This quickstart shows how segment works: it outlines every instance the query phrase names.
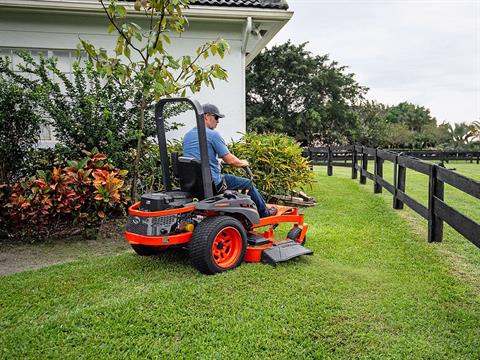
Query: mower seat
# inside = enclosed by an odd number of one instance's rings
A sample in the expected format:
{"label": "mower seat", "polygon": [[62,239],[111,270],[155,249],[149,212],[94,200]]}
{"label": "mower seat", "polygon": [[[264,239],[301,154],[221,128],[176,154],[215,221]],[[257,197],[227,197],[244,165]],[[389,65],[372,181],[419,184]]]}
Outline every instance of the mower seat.
{"label": "mower seat", "polygon": [[[173,154],[172,159],[174,176],[179,180],[181,191],[190,193],[192,197],[196,198],[202,201],[205,197],[203,186],[203,182],[201,170],[201,164],[200,160],[186,157],[178,157],[177,154]],[[212,187],[214,195],[217,195],[216,188],[212,181]]]}

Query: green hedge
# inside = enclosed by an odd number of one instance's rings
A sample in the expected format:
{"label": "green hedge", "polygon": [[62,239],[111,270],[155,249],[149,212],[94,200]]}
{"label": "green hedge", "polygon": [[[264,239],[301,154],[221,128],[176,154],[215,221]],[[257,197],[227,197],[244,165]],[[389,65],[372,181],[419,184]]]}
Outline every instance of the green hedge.
{"label": "green hedge", "polygon": [[[289,195],[295,190],[307,190],[312,184],[314,180],[313,172],[309,163],[302,155],[302,150],[299,144],[292,138],[283,134],[271,133],[267,134],[249,133],[243,135],[241,140],[229,144],[229,148],[232,153],[239,158],[248,160],[252,171],[254,175],[254,182],[257,188],[268,198],[272,195]],[[226,166],[223,170],[224,173],[230,173],[246,177],[245,172],[241,169],[236,169]]]}

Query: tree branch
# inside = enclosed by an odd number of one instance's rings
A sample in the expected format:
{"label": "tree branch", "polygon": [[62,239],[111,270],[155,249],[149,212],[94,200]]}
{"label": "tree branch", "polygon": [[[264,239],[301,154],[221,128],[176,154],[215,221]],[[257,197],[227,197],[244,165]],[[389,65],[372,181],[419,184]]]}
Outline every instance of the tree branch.
{"label": "tree branch", "polygon": [[[202,50],[190,64],[188,67],[189,68],[192,70],[193,70],[192,65],[196,63],[202,54],[208,51],[208,50],[211,46],[210,44],[209,46],[203,45],[202,48],[203,48]],[[176,83],[181,77],[185,71],[183,68],[182,70],[175,80]]]}
{"label": "tree branch", "polygon": [[160,21],[158,23],[158,31],[156,37],[156,38],[153,44],[153,48],[155,49],[159,40],[159,38],[161,31],[162,23],[165,16],[166,6],[166,4],[165,4],[162,9]]}
{"label": "tree branch", "polygon": [[[152,32],[153,24],[153,19],[155,8],[152,6],[150,17],[150,21],[149,34],[147,41],[146,54],[147,52],[147,61],[149,57],[148,53],[149,54],[150,36]],[[148,17],[146,9],[145,12],[145,13]]]}
{"label": "tree branch", "polygon": [[102,6],[108,18],[111,23],[116,29],[119,34],[123,37],[127,44],[128,45],[132,47],[135,51],[137,51],[145,62],[147,62],[147,60],[141,50],[134,46],[130,40],[128,38],[123,31],[117,24],[115,21],[114,17],[111,17],[106,8],[104,2],[104,0],[100,0]]}

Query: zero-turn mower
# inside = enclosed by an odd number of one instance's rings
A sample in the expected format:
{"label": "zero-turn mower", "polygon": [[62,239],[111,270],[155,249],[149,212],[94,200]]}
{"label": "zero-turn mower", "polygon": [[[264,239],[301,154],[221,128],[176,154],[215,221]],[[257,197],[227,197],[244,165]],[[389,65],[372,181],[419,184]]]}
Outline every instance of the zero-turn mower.
{"label": "zero-turn mower", "polygon": [[[244,193],[228,190],[217,195],[212,180],[208,159],[206,134],[203,109],[198,101],[187,98],[173,98],[161,100],[155,107],[155,117],[160,153],[164,191],[144,194],[140,201],[129,207],[125,238],[137,254],[144,256],[155,255],[170,247],[183,247],[188,249],[192,263],[203,274],[214,274],[235,268],[243,262],[265,262],[273,265],[303,255],[314,254],[311,250],[304,247],[308,226],[297,208],[276,205],[277,215],[260,218],[254,202]],[[163,112],[165,105],[174,102],[187,102],[193,107],[196,117],[201,160],[180,157],[176,154],[172,155],[173,175],[180,183],[180,189],[172,189]],[[286,239],[275,240],[275,228],[282,223],[293,223]],[[245,170],[253,183],[253,175],[247,166]],[[268,229],[260,232],[260,228]]]}

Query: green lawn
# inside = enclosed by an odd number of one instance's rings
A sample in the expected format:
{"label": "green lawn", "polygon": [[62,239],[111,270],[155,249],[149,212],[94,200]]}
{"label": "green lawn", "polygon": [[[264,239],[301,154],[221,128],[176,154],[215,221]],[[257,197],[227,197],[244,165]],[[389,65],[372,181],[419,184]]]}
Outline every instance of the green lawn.
{"label": "green lawn", "polygon": [[410,220],[391,208],[386,195],[374,195],[370,188],[348,178],[348,172],[327,178],[325,168],[319,168],[317,183],[312,192],[319,202],[318,206],[304,210],[311,227],[308,234],[308,245],[316,255],[274,267],[260,264],[244,264],[237,270],[215,276],[203,276],[190,266],[186,257],[178,253],[156,258],[143,258],[133,254],[89,259],[0,278],[0,358],[201,358],[205,359],[286,358],[373,358],[480,359],[480,293],[475,284],[452,271],[455,265],[438,250],[446,244],[428,244]]}
{"label": "green lawn", "polygon": [[[435,244],[439,252],[453,264],[452,270],[475,284],[480,292],[480,250],[447,224],[444,222],[444,240],[439,246]],[[446,203],[478,223],[480,223],[480,201],[445,183],[445,199]],[[406,193],[425,206],[428,207],[428,176],[427,176],[407,168],[406,183]],[[427,221],[406,206],[404,210],[396,212],[409,222],[414,230],[423,240],[427,240]],[[451,169],[464,176],[480,181],[480,164],[463,161],[453,161],[445,164],[447,169]],[[384,161],[384,178],[393,185],[393,166],[392,162]],[[334,168],[334,177],[351,178],[351,168]],[[393,200],[392,196],[387,190],[383,189],[383,194],[378,196],[382,196],[388,206],[392,206]],[[367,179],[367,185],[360,186],[369,193],[373,193],[373,182]],[[369,172],[373,172],[373,161],[370,161],[368,166]],[[326,167],[316,169],[322,174],[326,174]]]}

